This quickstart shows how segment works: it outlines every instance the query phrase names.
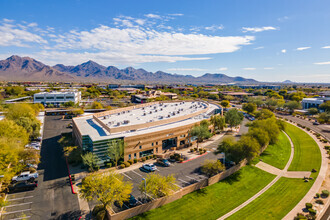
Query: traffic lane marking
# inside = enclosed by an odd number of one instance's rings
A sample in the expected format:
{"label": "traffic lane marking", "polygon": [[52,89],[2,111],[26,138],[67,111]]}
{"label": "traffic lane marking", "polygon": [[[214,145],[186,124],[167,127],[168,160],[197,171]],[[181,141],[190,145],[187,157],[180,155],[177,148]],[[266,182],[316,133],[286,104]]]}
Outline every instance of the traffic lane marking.
{"label": "traffic lane marking", "polygon": [[7,208],[19,206],[30,204],[34,203],[32,202],[25,202],[27,203],[22,203],[16,204],[5,206],[5,208]]}
{"label": "traffic lane marking", "polygon": [[21,212],[30,211],[32,210],[30,209],[23,209],[25,210],[20,210],[8,212],[2,213],[2,215],[7,215]]}
{"label": "traffic lane marking", "polygon": [[122,174],[131,180],[133,179],[124,173],[122,173]]}
{"label": "traffic lane marking", "polygon": [[33,196],[28,196],[24,197],[17,198],[9,199],[5,200],[8,201],[12,201],[21,200],[22,198],[22,200],[30,198],[33,198]]}

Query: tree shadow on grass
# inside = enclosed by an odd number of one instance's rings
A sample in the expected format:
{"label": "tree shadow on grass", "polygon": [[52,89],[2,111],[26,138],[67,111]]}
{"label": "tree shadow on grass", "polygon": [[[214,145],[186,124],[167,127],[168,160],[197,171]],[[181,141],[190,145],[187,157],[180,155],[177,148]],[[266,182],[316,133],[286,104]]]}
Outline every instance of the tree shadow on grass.
{"label": "tree shadow on grass", "polygon": [[223,180],[221,182],[227,183],[231,185],[236,182],[240,181],[242,177],[241,174],[241,170],[239,170]]}

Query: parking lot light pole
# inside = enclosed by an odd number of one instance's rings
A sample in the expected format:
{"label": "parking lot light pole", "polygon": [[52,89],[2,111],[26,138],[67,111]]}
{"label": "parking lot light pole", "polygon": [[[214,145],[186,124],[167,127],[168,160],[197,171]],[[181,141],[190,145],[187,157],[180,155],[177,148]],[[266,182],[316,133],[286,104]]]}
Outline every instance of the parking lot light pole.
{"label": "parking lot light pole", "polygon": [[141,179],[144,181],[144,185],[145,191],[144,189],[145,193],[145,200],[147,198],[146,187],[146,179],[144,178]]}

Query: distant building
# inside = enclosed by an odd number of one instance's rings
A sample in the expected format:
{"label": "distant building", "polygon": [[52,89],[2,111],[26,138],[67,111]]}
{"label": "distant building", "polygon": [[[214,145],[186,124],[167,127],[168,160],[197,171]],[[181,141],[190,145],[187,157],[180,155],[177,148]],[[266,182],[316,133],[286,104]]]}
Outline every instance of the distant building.
{"label": "distant building", "polygon": [[330,101],[330,97],[317,97],[315,98],[303,98],[302,103],[303,110],[304,109],[315,108],[319,108],[319,104],[320,105],[325,102],[328,101]]}
{"label": "distant building", "polygon": [[76,90],[62,90],[62,91],[42,92],[34,94],[34,103],[49,104],[57,105],[64,104],[64,103],[72,101],[72,102],[76,103],[80,102],[81,98],[81,92]]}
{"label": "distant building", "polygon": [[142,89],[143,90],[147,87],[143,84],[127,85],[113,84],[109,84],[108,87],[110,89],[126,88]]}
{"label": "distant building", "polygon": [[224,92],[220,92],[224,95],[228,95],[233,96],[239,98],[241,98],[245,96],[250,96],[254,95],[252,93],[242,92],[237,92],[223,91]]}
{"label": "distant building", "polygon": [[142,94],[134,95],[133,94],[131,98],[132,102],[137,103],[145,103],[152,99],[159,97],[164,96],[168,97],[170,100],[174,100],[177,99],[177,94],[175,93],[165,93],[161,91],[157,90],[150,90],[152,91],[147,91]]}

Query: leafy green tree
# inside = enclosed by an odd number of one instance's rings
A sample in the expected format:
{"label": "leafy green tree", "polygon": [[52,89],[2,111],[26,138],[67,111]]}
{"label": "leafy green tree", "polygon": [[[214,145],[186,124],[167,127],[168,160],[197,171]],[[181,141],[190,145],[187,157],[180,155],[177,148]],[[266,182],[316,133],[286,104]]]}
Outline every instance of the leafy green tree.
{"label": "leafy green tree", "polygon": [[322,112],[324,113],[320,113],[318,116],[318,121],[323,124],[324,123],[329,123],[330,119],[330,113],[328,112]]}
{"label": "leafy green tree", "polygon": [[154,198],[158,198],[170,195],[174,193],[178,188],[179,187],[175,184],[176,180],[174,176],[173,175],[163,176],[159,175],[161,174],[151,173],[153,174],[148,174],[146,178],[145,177],[146,184],[143,180],[139,186],[139,189],[141,192],[151,196]]}
{"label": "leafy green tree", "polygon": [[11,95],[18,96],[23,94],[24,92],[24,87],[18,86],[8,86],[10,87],[6,87],[5,90],[6,94]]}
{"label": "leafy green tree", "polygon": [[261,147],[267,146],[269,143],[270,139],[267,131],[263,130],[264,129],[257,127],[252,128],[254,127],[252,127],[249,131],[248,133],[249,135],[257,140]]}
{"label": "leafy green tree", "polygon": [[248,99],[248,102],[253,103],[257,105],[257,107],[261,107],[264,103],[264,102],[261,97],[252,97]]}
{"label": "leafy green tree", "polygon": [[206,175],[209,177],[213,176],[225,170],[225,166],[218,160],[205,160],[201,168],[201,171]]}
{"label": "leafy green tree", "polygon": [[232,130],[232,128],[237,126],[243,121],[244,117],[244,115],[235,108],[230,109],[227,113],[226,111],[225,118],[226,123],[228,123],[231,128]]}
{"label": "leafy green tree", "polygon": [[208,128],[210,125],[210,124],[209,120],[204,119],[204,121],[203,119],[200,123],[200,126],[203,126]]}
{"label": "leafy green tree", "polygon": [[299,109],[301,106],[299,102],[295,101],[290,101],[286,103],[285,102],[284,107],[285,107],[289,109],[291,113],[296,109]]}
{"label": "leafy green tree", "polygon": [[111,140],[108,144],[108,148],[107,155],[115,162],[115,166],[117,166],[118,161],[122,158],[124,157],[124,141],[119,139],[113,139],[115,140]]}
{"label": "leafy green tree", "polygon": [[204,142],[202,141],[205,139],[207,139],[211,137],[211,133],[209,131],[208,127],[200,125],[201,126],[195,126],[191,129],[190,134],[192,137],[196,137],[197,139],[197,149],[198,147],[198,143]]}
{"label": "leafy green tree", "polygon": [[81,155],[83,163],[84,164],[88,167],[89,171],[92,172],[97,171],[99,168],[98,164],[99,160],[98,156],[94,154],[91,152],[87,152],[86,154],[82,155]]}
{"label": "leafy green tree", "polygon": [[103,109],[103,107],[101,103],[96,101],[95,100],[92,104],[91,108],[94,109]]}
{"label": "leafy green tree", "polygon": [[249,162],[256,156],[260,153],[260,149],[261,147],[258,141],[253,137],[249,135],[242,135],[242,136],[238,142],[237,141],[238,148],[240,148],[242,152],[243,157],[247,159]]}
{"label": "leafy green tree", "polygon": [[293,101],[299,102],[303,100],[302,99],[306,97],[306,94],[304,92],[300,91],[296,92],[289,94],[288,98]]}
{"label": "leafy green tree", "polygon": [[221,131],[226,127],[225,118],[220,116],[218,113],[217,115],[215,115],[211,116],[210,121],[213,126],[215,131],[221,130],[219,131]]}
{"label": "leafy green tree", "polygon": [[279,134],[280,134],[280,130],[278,126],[277,121],[275,117],[271,117],[273,118],[270,118],[262,120],[257,120],[250,124],[250,128],[259,128],[267,132],[269,137],[269,140],[270,144],[273,144],[277,142]]}
{"label": "leafy green tree", "polygon": [[63,103],[63,106],[66,107],[74,107],[75,105],[76,104],[72,101],[67,102]]}
{"label": "leafy green tree", "polygon": [[261,120],[264,119],[275,117],[274,113],[267,109],[263,109],[259,110],[258,112],[256,112],[255,116],[256,118]]}
{"label": "leafy green tree", "polygon": [[316,115],[318,113],[318,109],[316,108],[309,108],[308,110],[308,114],[312,115]]}
{"label": "leafy green tree", "polygon": [[93,174],[89,175],[82,180],[81,187],[79,191],[80,192],[80,196],[88,201],[92,201],[95,200],[102,203],[104,209],[112,206],[115,201],[119,203],[122,206],[124,202],[129,200],[130,194],[132,190],[132,183],[127,182],[123,181],[123,176],[114,172],[110,172],[105,175],[103,174]]}
{"label": "leafy green tree", "polygon": [[244,103],[242,107],[242,109],[249,113],[253,113],[257,108],[257,105],[254,103]]}
{"label": "leafy green tree", "polygon": [[219,96],[216,94],[211,94],[207,97],[210,99],[215,100],[219,100]]}
{"label": "leafy green tree", "polygon": [[29,136],[25,129],[21,126],[17,125],[14,121],[6,119],[0,121],[0,137],[11,139],[16,141],[18,144],[23,146],[28,143],[29,137]]}
{"label": "leafy green tree", "polygon": [[225,108],[227,108],[229,106],[230,102],[228,100],[225,100],[221,101],[220,105]]}
{"label": "leafy green tree", "polygon": [[318,107],[321,109],[327,112],[330,112],[330,101],[327,101],[323,103]]}

